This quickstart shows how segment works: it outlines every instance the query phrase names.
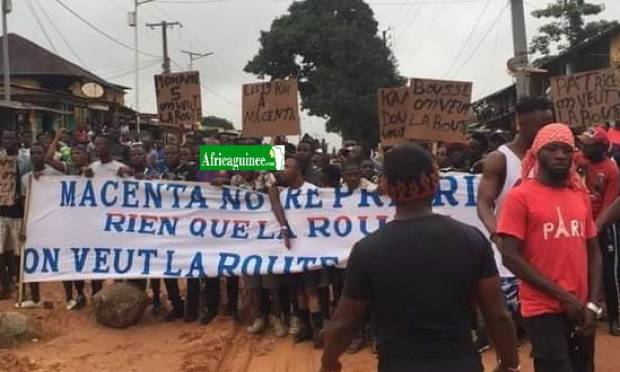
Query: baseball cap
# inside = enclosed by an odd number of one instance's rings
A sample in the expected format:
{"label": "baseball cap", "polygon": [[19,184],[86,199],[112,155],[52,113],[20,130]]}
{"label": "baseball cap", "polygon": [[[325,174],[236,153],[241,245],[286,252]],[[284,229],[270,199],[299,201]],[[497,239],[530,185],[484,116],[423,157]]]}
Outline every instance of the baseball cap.
{"label": "baseball cap", "polygon": [[578,138],[584,145],[601,144],[609,145],[609,139],[607,133],[604,127],[599,126],[598,126],[587,129],[585,132],[578,136]]}

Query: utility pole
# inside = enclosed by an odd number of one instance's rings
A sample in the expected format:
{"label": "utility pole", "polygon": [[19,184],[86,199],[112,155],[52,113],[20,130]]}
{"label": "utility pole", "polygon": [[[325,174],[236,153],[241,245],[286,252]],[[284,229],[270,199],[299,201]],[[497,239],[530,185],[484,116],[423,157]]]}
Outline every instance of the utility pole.
{"label": "utility pole", "polygon": [[205,57],[210,56],[214,54],[213,52],[204,53],[200,53],[189,51],[182,50],[181,52],[188,55],[190,60],[189,69],[193,71],[193,61]]}
{"label": "utility pole", "polygon": [[511,65],[517,70],[516,79],[517,97],[520,98],[530,95],[530,87],[527,69],[529,64],[528,57],[527,37],[526,33],[523,0],[510,0],[511,4],[512,26],[513,36],[514,58]]}
{"label": "utility pole", "polygon": [[9,47],[7,18],[8,14],[12,11],[12,5],[11,0],[2,0],[2,7],[3,47],[3,69],[4,91],[4,100],[7,102],[11,102],[10,70]]}
{"label": "utility pole", "polygon": [[134,11],[129,13],[129,26],[134,28],[134,36],[135,78],[135,83],[134,92],[135,96],[136,124],[136,128],[139,135],[140,132],[140,117],[139,86],[139,51],[138,44],[139,40],[138,35],[138,7],[146,3],[154,1],[155,0],[134,0]]}
{"label": "utility pole", "polygon": [[163,22],[152,24],[147,24],[147,27],[153,29],[157,27],[161,27],[162,31],[163,55],[163,59],[162,68],[164,74],[170,74],[170,59],[168,55],[167,36],[167,29],[176,26],[182,27],[182,24],[179,22],[173,22],[161,21]]}

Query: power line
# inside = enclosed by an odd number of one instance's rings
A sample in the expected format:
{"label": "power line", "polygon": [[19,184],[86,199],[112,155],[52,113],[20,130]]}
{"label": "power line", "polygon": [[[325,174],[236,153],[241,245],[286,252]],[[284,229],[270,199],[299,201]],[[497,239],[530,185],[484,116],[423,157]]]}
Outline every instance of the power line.
{"label": "power line", "polygon": [[88,68],[86,64],[76,52],[71,45],[67,40],[48,14],[38,0],[35,0],[35,3],[39,8],[43,14],[50,24],[54,29],[68,49],[73,55],[80,63],[84,67]]}
{"label": "power line", "polygon": [[479,25],[490,3],[490,0],[487,0],[484,5],[467,37],[463,43],[459,51],[451,64],[444,75],[447,76],[455,66],[465,49],[467,45],[473,36],[475,31]]}
{"label": "power line", "polygon": [[[200,83],[201,87],[208,91],[217,97],[226,102],[236,107],[236,108],[240,108],[239,107],[236,102],[233,101],[221,95],[212,89],[205,85],[204,85],[202,81]],[[181,70],[183,70],[182,66],[175,60],[172,60],[173,64],[178,68]]]}
{"label": "power line", "polygon": [[484,83],[483,83],[481,92],[485,92],[491,75],[490,71],[491,71],[496,55],[503,29],[501,27],[496,34],[496,38],[494,44],[491,56],[489,59],[489,63],[485,73],[484,74]]}
{"label": "power line", "polygon": [[414,57],[424,44],[431,33],[431,31],[435,24],[445,4],[445,0],[441,0],[442,4],[437,9],[421,41],[413,49],[403,64],[405,65]]}
{"label": "power line", "polygon": [[54,44],[48,34],[41,21],[30,0],[26,0],[25,2],[30,11],[35,19],[36,22],[47,40],[53,50],[55,54],[59,54]]}
{"label": "power line", "polygon": [[[132,67],[133,68],[129,71],[117,74],[117,75],[106,77],[106,80],[111,80],[115,79],[129,75],[133,73],[135,73],[135,69]],[[146,65],[139,68],[138,71],[141,71],[147,69],[156,65],[160,63],[160,62],[161,61],[157,60],[155,61],[150,63]]]}
{"label": "power line", "polygon": [[481,46],[490,33],[495,27],[499,21],[510,3],[506,1],[506,3],[498,15],[480,41],[472,50],[472,51],[468,56],[465,61],[453,76],[457,76],[467,64],[475,54],[480,46]]}
{"label": "power line", "polygon": [[[58,3],[69,12],[85,24],[98,33],[117,44],[129,50],[134,50],[134,47],[128,45],[108,34],[102,30],[80,15],[60,0],[56,0],[57,4]],[[138,51],[138,53],[146,56],[155,57],[161,57],[154,54]]]}

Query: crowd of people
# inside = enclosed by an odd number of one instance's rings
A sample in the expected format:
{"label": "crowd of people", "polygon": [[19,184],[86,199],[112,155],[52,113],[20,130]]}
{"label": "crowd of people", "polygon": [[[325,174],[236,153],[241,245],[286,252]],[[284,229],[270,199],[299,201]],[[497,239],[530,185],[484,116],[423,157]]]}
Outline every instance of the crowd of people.
{"label": "crowd of people", "polygon": [[[603,310],[598,304],[605,301],[610,334],[620,336],[618,317],[618,230],[614,221],[620,220],[620,173],[614,156],[620,146],[614,144],[618,131],[607,123],[576,134],[566,125],[554,123],[551,103],[542,97],[520,101],[515,108],[517,129],[514,134],[501,130],[471,134],[468,144],[440,144],[432,156],[430,144],[379,147],[375,152],[354,141],[344,141],[342,149],[330,153],[325,144],[305,135],[295,147],[283,137],[274,137],[272,143],[286,146],[285,170],[280,172],[256,172],[200,171],[197,163],[202,144],[230,144],[231,140],[192,132],[182,136],[168,135],[164,141],[155,141],[151,133],[143,132],[132,141],[113,126],[95,134],[62,130],[37,134],[34,143],[32,133],[3,130],[0,155],[17,156],[15,205],[0,207],[0,299],[12,299],[18,278],[23,234],[24,201],[31,178],[65,175],[194,181],[218,187],[229,186],[268,193],[283,235],[287,235],[286,216],[278,200],[281,188],[344,187],[353,190],[361,188],[386,194],[396,202],[395,220],[354,246],[347,270],[332,268],[296,274],[187,279],[184,296],[178,279],[163,279],[168,304],[163,302],[160,279],[129,281],[144,290],[151,288],[152,313],[168,321],[211,323],[222,307],[226,313],[239,322],[240,293],[247,293],[251,320],[245,331],[255,336],[271,328],[278,337],[293,335],[295,342],[312,341],[316,347],[324,347],[323,371],[337,371],[339,355],[347,349],[354,353],[372,342],[377,347],[381,371],[410,371],[412,365],[430,371],[480,371],[479,353],[492,344],[500,357],[498,371],[518,371],[517,334],[532,342],[536,371],[593,371],[593,323]],[[487,231],[482,232],[451,219],[432,214],[431,204],[441,171],[480,173],[477,212]],[[68,310],[79,310],[87,304],[84,281],[63,282]],[[29,283],[28,299],[15,305],[20,308],[40,307],[42,301],[38,283]],[[93,296],[104,287],[102,280],[89,283]],[[256,144],[262,140],[240,137],[231,143]],[[503,260],[494,259],[493,249],[500,252]],[[226,303],[220,307],[224,285]]]}

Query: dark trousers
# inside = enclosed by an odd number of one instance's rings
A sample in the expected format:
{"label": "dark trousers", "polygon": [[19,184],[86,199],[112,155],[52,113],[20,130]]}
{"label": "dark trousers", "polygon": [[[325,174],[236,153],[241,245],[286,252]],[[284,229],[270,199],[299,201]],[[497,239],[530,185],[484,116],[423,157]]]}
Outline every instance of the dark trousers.
{"label": "dark trousers", "polygon": [[76,291],[79,296],[84,296],[83,289],[84,291],[84,281],[63,281],[63,286],[65,291],[66,299],[67,303],[73,299],[73,288],[75,287]]}
{"label": "dark trousers", "polygon": [[164,279],[164,283],[168,294],[168,299],[171,303],[174,310],[179,311],[183,308],[183,302],[181,298],[177,279]]}
{"label": "dark trousers", "polygon": [[[204,286],[204,290],[202,293],[202,303],[205,307],[207,311],[214,313],[218,312],[221,299],[220,278],[212,278],[203,278]],[[226,277],[226,288],[228,301],[227,306],[227,310],[232,312],[237,310],[239,287],[239,278],[235,276],[236,277]],[[200,296],[200,288],[198,285],[198,296]],[[188,290],[188,297],[189,295],[189,288]]]}
{"label": "dark trousers", "polygon": [[573,324],[563,315],[552,314],[526,318],[527,325],[532,345],[532,355],[534,359],[534,366],[535,372],[594,372],[594,336],[584,337],[576,333]]}
{"label": "dark trousers", "polygon": [[608,317],[609,321],[618,321],[619,315],[618,311],[620,291],[620,264],[619,257],[620,251],[619,247],[620,243],[620,225],[616,223],[600,233],[599,240],[602,255],[603,277],[603,284]]}
{"label": "dark trousers", "polygon": [[92,296],[93,296],[99,292],[103,287],[103,280],[92,280],[91,282]]}

